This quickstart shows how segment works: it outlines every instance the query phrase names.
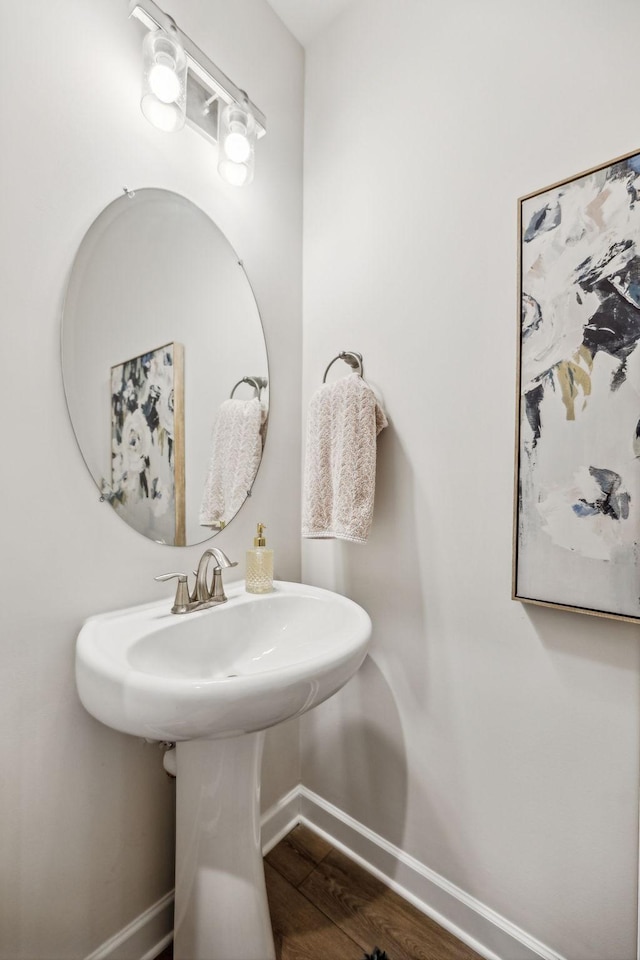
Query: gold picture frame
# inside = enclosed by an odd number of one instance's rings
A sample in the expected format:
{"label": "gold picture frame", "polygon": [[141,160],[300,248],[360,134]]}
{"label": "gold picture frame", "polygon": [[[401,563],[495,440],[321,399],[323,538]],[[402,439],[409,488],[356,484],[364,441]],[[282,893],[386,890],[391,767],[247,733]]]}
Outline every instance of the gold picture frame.
{"label": "gold picture frame", "polygon": [[112,505],[135,529],[158,542],[179,546],[186,545],[185,513],[184,352],[183,345],[171,342],[111,366],[111,480],[108,486],[108,498]]}
{"label": "gold picture frame", "polygon": [[512,599],[527,603],[635,623],[640,622],[640,311],[640,153],[635,151],[518,199],[518,323]]}

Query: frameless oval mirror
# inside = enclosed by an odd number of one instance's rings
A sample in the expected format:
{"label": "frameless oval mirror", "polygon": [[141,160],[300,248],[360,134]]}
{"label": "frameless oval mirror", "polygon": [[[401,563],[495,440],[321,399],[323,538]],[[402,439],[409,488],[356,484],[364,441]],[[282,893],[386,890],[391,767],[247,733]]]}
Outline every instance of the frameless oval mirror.
{"label": "frameless oval mirror", "polygon": [[199,208],[182,196],[156,188],[128,192],[105,208],[86,233],[73,264],[62,316],[62,360],[64,387],[72,424],[83,458],[103,497],[127,523],[152,540],[173,545],[195,544],[211,537],[229,522],[249,495],[261,458],[266,431],[269,386],[266,345],[258,308],[244,268],[223,233]]}

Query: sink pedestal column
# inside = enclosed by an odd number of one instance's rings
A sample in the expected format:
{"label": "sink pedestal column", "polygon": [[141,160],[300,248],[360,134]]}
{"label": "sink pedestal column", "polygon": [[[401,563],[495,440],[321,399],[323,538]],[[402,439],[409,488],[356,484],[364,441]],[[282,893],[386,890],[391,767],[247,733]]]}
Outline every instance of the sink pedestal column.
{"label": "sink pedestal column", "polygon": [[264,732],[215,740],[193,740],[177,742],[177,802],[175,919],[174,960],[276,960],[266,893],[260,837],[260,773]]}

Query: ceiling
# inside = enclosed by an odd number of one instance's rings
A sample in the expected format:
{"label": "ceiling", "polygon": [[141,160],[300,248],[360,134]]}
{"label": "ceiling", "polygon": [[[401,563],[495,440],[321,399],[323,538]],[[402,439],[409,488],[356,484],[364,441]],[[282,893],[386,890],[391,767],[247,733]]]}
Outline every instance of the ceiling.
{"label": "ceiling", "polygon": [[268,0],[269,4],[299,42],[305,46],[347,7],[352,4],[355,0]]}

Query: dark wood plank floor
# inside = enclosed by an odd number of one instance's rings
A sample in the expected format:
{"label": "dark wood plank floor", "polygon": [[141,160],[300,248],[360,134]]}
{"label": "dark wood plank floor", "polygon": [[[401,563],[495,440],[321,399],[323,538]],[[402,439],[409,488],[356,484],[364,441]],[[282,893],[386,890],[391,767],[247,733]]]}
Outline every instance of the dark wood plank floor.
{"label": "dark wood plank floor", "polygon": [[[277,960],[361,960],[376,947],[386,952],[388,960],[479,960],[479,955],[423,914],[304,825],[298,825],[265,857],[265,870]],[[170,946],[157,960],[174,960]]]}

